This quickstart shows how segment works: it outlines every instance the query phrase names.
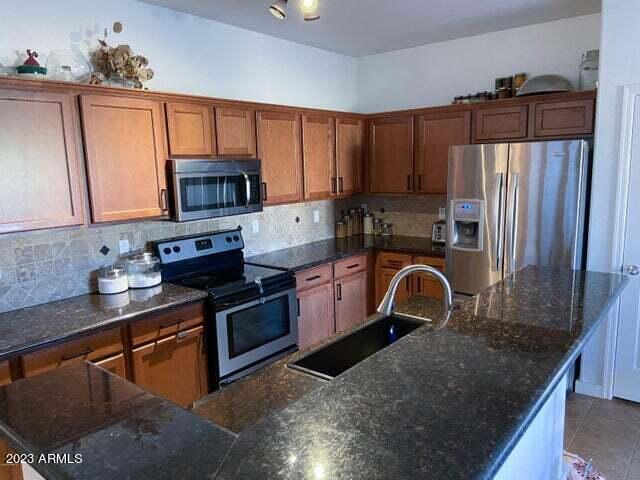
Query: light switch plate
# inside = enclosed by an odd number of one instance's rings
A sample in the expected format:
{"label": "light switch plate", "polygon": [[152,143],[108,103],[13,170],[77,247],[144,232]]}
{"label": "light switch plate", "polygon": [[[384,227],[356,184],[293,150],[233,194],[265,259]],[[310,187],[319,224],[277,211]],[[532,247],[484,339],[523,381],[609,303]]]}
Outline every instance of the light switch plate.
{"label": "light switch plate", "polygon": [[442,207],[439,207],[439,219],[443,220],[446,219],[446,208]]}
{"label": "light switch plate", "polygon": [[125,238],[126,239],[120,239],[119,242],[119,250],[120,254],[125,254],[130,252],[130,247],[129,240]]}
{"label": "light switch plate", "polygon": [[259,221],[257,220],[253,220],[252,225],[252,232],[255,233],[259,233]]}
{"label": "light switch plate", "polygon": [[319,223],[320,221],[320,215],[319,210],[314,210],[313,213],[313,217],[314,223]]}
{"label": "light switch plate", "polygon": [[360,205],[360,207],[366,215],[367,212],[368,214],[368,205],[365,203],[364,203]]}

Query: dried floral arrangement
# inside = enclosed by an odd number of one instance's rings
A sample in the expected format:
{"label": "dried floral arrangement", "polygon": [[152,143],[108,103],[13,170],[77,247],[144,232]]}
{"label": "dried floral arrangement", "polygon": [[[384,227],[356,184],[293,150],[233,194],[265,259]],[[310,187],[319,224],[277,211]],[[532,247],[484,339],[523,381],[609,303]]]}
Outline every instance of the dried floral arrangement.
{"label": "dried floral arrangement", "polygon": [[[154,74],[153,70],[147,67],[149,62],[147,58],[141,55],[135,55],[129,45],[117,45],[115,48],[107,44],[106,39],[109,32],[105,28],[104,38],[98,40],[100,47],[91,53],[91,60],[94,66],[95,70],[91,77],[90,83],[95,84],[99,84],[110,79],[116,78],[131,82],[134,88],[143,89],[143,82],[150,80]],[[113,33],[119,33],[122,31],[122,24],[116,21],[113,26]]]}

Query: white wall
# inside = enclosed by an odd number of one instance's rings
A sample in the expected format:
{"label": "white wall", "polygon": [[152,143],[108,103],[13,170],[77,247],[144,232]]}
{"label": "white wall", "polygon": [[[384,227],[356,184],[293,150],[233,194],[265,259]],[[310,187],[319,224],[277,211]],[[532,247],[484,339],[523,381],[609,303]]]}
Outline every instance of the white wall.
{"label": "white wall", "polygon": [[13,65],[28,47],[42,54],[41,59],[46,61],[46,54],[53,49],[79,49],[84,52],[94,48],[105,27],[110,27],[116,19],[124,24],[124,31],[107,39],[112,43],[129,43],[135,51],[147,56],[157,77],[148,83],[151,89],[264,102],[352,111],[356,103],[356,59],[170,10],[129,0],[0,0],[0,64]]}
{"label": "white wall", "polygon": [[[602,11],[602,33],[600,67],[600,86],[598,94],[591,209],[591,222],[589,239],[588,268],[594,271],[619,272],[621,267],[620,249],[616,243],[615,221],[622,206],[617,205],[616,198],[619,187],[620,159],[619,151],[623,85],[640,83],[640,0],[604,0]],[[607,339],[615,340],[616,312],[610,314],[610,321],[604,325],[588,345],[583,356],[583,369],[578,387],[580,391],[608,397],[610,392],[603,388],[609,365],[605,356],[607,349]],[[637,223],[637,218],[628,220]]]}
{"label": "white wall", "polygon": [[449,104],[454,96],[494,89],[494,78],[526,71],[530,76],[547,73],[557,73],[565,76],[577,85],[581,55],[588,50],[598,48],[600,36],[600,14],[594,14],[454,40],[365,57],[358,60],[358,111],[367,113],[417,107]]}

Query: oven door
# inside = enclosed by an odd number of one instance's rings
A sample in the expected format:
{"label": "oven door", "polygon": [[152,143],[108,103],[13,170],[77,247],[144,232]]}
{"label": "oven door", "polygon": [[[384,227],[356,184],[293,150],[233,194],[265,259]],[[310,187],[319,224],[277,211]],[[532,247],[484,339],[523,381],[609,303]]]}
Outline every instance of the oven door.
{"label": "oven door", "polygon": [[227,174],[213,173],[175,173],[173,180],[173,194],[175,219],[179,221],[185,221],[224,216],[254,212],[262,210],[261,180],[259,172],[240,172]]}
{"label": "oven door", "polygon": [[293,346],[298,343],[297,306],[295,289],[290,289],[224,310],[216,312],[216,324],[218,359],[219,375],[221,379],[235,372],[239,371]]}

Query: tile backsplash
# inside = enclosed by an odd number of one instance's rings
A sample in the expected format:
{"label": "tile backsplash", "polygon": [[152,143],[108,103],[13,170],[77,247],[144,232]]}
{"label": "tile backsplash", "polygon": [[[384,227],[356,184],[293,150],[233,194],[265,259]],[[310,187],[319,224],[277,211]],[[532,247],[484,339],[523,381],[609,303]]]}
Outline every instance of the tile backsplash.
{"label": "tile backsplash", "polygon": [[[242,226],[246,246],[245,255],[251,255],[333,237],[336,203],[329,200],[289,205],[268,207],[262,212],[244,215],[184,223],[177,223],[166,221],[152,221],[103,226],[79,227],[0,235],[0,312],[7,311],[96,291],[95,270],[115,262],[119,256],[119,240],[127,239],[131,249],[149,249],[149,242],[176,236],[199,233]],[[319,223],[314,223],[313,219],[316,209],[320,217]]]}

